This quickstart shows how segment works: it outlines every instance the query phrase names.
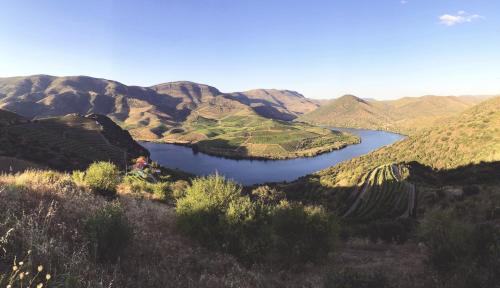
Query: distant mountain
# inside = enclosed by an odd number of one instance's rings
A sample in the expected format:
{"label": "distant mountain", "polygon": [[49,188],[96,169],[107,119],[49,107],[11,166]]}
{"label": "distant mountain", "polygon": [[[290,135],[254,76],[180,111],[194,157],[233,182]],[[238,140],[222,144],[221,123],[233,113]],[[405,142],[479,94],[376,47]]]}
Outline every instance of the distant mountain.
{"label": "distant mountain", "polygon": [[250,108],[261,116],[284,120],[291,120],[301,114],[315,109],[318,105],[296,92],[284,90],[254,90],[246,92],[232,93],[223,93],[216,88],[207,85],[184,81],[165,83],[149,87],[128,86],[115,81],[84,76],[58,77],[43,75],[22,77],[0,78],[0,108],[10,110],[30,119],[57,116],[61,116],[72,113],[84,115],[91,113],[105,114],[131,133],[134,137],[151,140],[162,138],[163,133],[185,121],[191,113],[200,107],[218,97],[224,97],[231,101],[236,101]]}
{"label": "distant mountain", "polygon": [[364,100],[352,95],[346,95],[336,99],[332,100],[324,104],[317,109],[298,118],[298,120],[315,124],[328,125],[339,127],[370,128],[382,126],[380,125],[391,122],[392,118],[385,113],[386,107],[382,103]]}
{"label": "distant mountain", "polygon": [[[141,156],[148,156],[149,152],[133,140],[129,133],[118,126],[110,119],[104,115],[92,114],[85,117],[74,114],[58,117],[35,120],[29,120],[7,111],[0,109],[0,158],[4,161],[8,157],[11,163],[13,158],[32,162],[42,166],[63,170],[83,169],[95,161],[110,161],[122,167],[131,159]],[[0,167],[0,171],[6,168]]]}
{"label": "distant mountain", "polygon": [[256,112],[265,117],[283,120],[293,120],[298,116],[314,110],[320,106],[312,100],[308,99],[298,92],[287,90],[265,89],[256,89],[251,91],[231,93],[229,95],[233,98],[253,108]]}
{"label": "distant mountain", "polygon": [[461,96],[457,97],[453,96],[437,96],[407,97],[396,100],[380,101],[371,99],[367,100],[351,95],[345,95],[345,96],[329,101],[317,109],[298,118],[298,120],[314,124],[341,127],[346,127],[376,129],[396,131],[410,134],[420,129],[431,126],[442,119],[456,115],[461,112],[488,98],[485,96],[480,97],[466,96]]}

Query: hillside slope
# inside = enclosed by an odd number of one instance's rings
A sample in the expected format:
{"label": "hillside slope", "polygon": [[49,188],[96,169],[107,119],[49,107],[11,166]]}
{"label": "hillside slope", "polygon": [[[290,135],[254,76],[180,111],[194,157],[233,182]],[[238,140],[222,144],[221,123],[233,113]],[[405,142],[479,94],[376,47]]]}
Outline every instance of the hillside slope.
{"label": "hillside slope", "polygon": [[284,120],[293,120],[298,116],[315,110],[319,105],[312,100],[308,99],[298,92],[286,90],[266,89],[257,89],[244,92],[229,93],[232,98],[237,100],[253,108],[256,112],[265,117],[270,118]]}
{"label": "hillside slope", "polygon": [[[148,156],[149,152],[133,140],[128,132],[123,130],[104,115],[91,114],[85,117],[74,114],[70,114],[62,117],[49,118],[30,121],[26,120],[9,121],[8,125],[0,125],[0,156],[26,160],[40,165],[62,170],[70,170],[86,168],[91,163],[95,161],[111,161],[123,167],[128,160],[141,156]],[[12,115],[0,109],[0,123],[5,122],[3,115]]]}
{"label": "hillside slope", "polygon": [[455,116],[467,109],[487,99],[487,97],[462,96],[458,97],[452,96],[437,96],[407,97],[396,100],[381,101],[373,100],[364,100],[355,96],[347,95],[331,101],[323,105],[316,110],[299,117],[298,120],[314,124],[325,125],[340,127],[347,127],[377,129],[401,132],[407,134],[412,134],[423,128],[432,126],[449,117]]}
{"label": "hillside slope", "polygon": [[216,88],[207,85],[184,81],[165,83],[149,87],[128,86],[115,81],[84,76],[58,77],[43,75],[35,75],[23,77],[0,78],[0,109],[6,109],[17,113],[29,119],[46,117],[61,116],[72,113],[76,113],[84,115],[92,113],[103,114],[109,117],[123,128],[127,129],[136,138],[151,140],[162,138],[163,133],[185,121],[193,110],[219,96],[235,100],[249,107],[263,117],[290,120],[300,114],[314,109],[317,105],[296,92],[275,90],[255,90],[247,92],[229,94],[223,93]]}
{"label": "hillside slope", "polygon": [[[355,158],[283,186],[289,195],[314,201],[326,202],[340,213],[345,213],[356,201],[357,197],[367,198],[362,202],[370,208],[365,213],[357,214],[358,219],[375,216],[382,211],[402,210],[399,201],[387,207],[388,199],[397,199],[403,192],[409,196],[414,192],[414,201],[407,201],[408,207],[416,202],[424,205],[426,197],[436,197],[435,193],[445,193],[446,189],[443,185],[458,185],[457,191],[463,191],[467,185],[477,184],[484,185],[499,180],[500,170],[500,97],[495,97],[471,108],[433,128],[428,128],[394,144],[363,156]],[[403,167],[398,174],[399,181],[390,180],[395,176],[376,176],[387,172],[386,165],[397,165]],[[366,179],[379,179],[364,188]],[[415,193],[407,184],[415,185]],[[400,180],[409,184],[400,183]]]}

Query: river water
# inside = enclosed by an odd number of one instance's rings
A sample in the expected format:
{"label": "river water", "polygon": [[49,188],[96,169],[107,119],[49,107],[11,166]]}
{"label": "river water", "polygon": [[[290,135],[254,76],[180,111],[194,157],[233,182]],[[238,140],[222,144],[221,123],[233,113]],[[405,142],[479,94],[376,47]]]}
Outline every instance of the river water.
{"label": "river water", "polygon": [[192,149],[188,147],[171,144],[163,144],[147,142],[139,143],[151,152],[151,159],[165,167],[177,169],[199,175],[205,175],[217,172],[237,181],[245,185],[249,185],[270,182],[292,181],[300,177],[329,167],[358,156],[366,154],[379,148],[393,143],[404,138],[405,136],[398,134],[382,131],[360,129],[342,128],[333,128],[336,130],[346,131],[357,135],[361,137],[361,143],[348,146],[342,149],[323,154],[313,157],[299,158],[286,160],[237,160],[213,156],[200,153],[194,153]]}

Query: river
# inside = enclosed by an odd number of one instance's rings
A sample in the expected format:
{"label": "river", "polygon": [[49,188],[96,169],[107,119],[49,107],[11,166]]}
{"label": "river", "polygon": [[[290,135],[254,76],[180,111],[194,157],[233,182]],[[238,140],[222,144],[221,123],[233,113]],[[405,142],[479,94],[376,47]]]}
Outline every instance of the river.
{"label": "river", "polygon": [[270,182],[292,181],[300,177],[329,167],[358,156],[366,154],[379,148],[393,143],[404,138],[405,136],[398,134],[382,131],[360,129],[342,128],[333,128],[336,130],[346,131],[357,135],[361,137],[361,143],[348,146],[342,149],[312,157],[300,158],[284,160],[237,160],[213,156],[200,153],[194,153],[192,149],[188,147],[171,144],[164,144],[148,142],[139,143],[150,151],[152,160],[165,167],[177,169],[199,175],[205,175],[217,172],[225,176],[245,185],[249,185]]}

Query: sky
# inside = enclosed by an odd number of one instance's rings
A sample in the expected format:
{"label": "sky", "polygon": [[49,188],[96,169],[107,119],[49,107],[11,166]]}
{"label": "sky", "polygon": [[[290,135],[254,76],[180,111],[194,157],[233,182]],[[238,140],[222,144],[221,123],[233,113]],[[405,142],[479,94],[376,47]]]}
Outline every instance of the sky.
{"label": "sky", "polygon": [[128,85],[148,86],[171,81],[186,80],[212,85],[224,92],[241,91],[258,88],[271,88],[295,90],[310,98],[335,98],[345,94],[353,94],[364,98],[392,99],[407,96],[500,94],[500,1],[496,0],[200,0],[122,0],[50,1],[28,0],[0,2],[0,77],[46,74],[59,76],[84,75],[115,80]]}

